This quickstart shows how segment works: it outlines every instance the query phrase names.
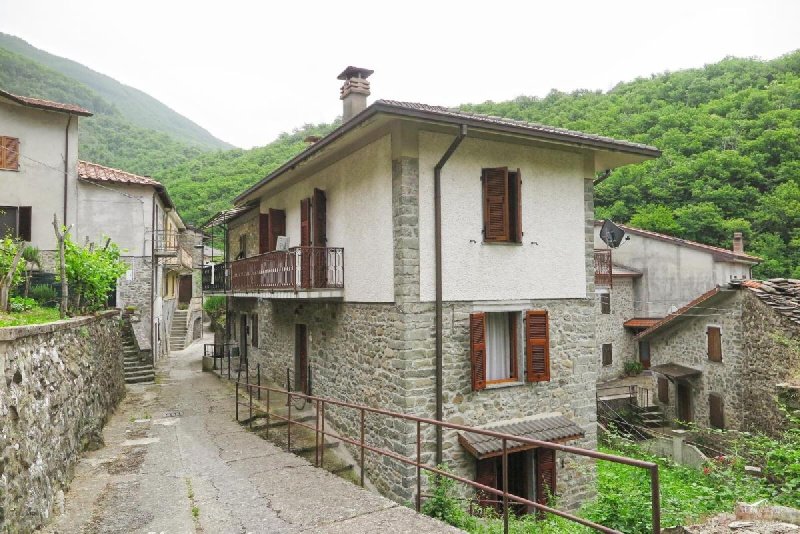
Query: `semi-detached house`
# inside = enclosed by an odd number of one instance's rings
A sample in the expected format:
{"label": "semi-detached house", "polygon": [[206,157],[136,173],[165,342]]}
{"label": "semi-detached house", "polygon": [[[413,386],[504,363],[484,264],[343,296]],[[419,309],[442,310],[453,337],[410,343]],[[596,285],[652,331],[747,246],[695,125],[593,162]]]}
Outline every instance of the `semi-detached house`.
{"label": "semi-detached house", "polygon": [[[596,448],[594,388],[599,366],[594,354],[593,179],[596,173],[659,156],[653,147],[523,122],[460,112],[442,107],[385,100],[366,106],[371,71],[350,67],[342,73],[343,124],[237,197],[234,208],[215,216],[209,224],[226,226],[229,264],[204,273],[205,289],[229,295],[229,334],[252,369],[258,362],[273,382],[284,383],[289,372],[293,387],[319,395],[472,426],[486,426],[588,448]],[[581,459],[556,457],[553,451],[520,450],[510,457],[510,492],[545,501],[548,487],[560,494],[561,504],[571,508],[591,491],[594,470]],[[429,464],[442,459],[457,473],[498,487],[499,442],[476,442],[473,436],[427,429],[426,454]],[[410,499],[414,491],[413,468],[368,456],[365,474],[379,490],[400,500]],[[405,454],[413,452],[417,435],[410,425],[376,418],[368,420],[366,442]],[[330,424],[347,435],[357,435],[357,418],[332,409],[325,412]]]}

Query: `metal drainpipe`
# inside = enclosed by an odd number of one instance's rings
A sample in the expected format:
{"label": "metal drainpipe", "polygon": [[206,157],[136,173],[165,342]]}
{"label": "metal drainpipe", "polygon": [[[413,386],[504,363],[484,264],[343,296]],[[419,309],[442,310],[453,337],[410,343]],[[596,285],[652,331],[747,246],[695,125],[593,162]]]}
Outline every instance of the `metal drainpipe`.
{"label": "metal drainpipe", "polygon": [[68,114],[68,121],[65,130],[65,144],[64,167],[64,180],[63,203],[63,225],[67,227],[68,192],[68,181],[69,159],[69,130],[71,123],[72,115]]}
{"label": "metal drainpipe", "polygon": [[[435,298],[436,384],[436,421],[443,421],[443,350],[442,327],[443,320],[442,315],[442,240],[441,217],[441,170],[466,136],[467,132],[467,125],[461,125],[459,133],[434,168],[434,195],[435,225],[435,279],[436,291]],[[435,460],[437,465],[442,463],[443,440],[441,426],[436,426],[436,443]]]}
{"label": "metal drainpipe", "polygon": [[155,342],[156,340],[154,322],[154,311],[155,285],[157,282],[157,272],[155,250],[155,242],[157,235],[155,228],[156,220],[156,193],[153,192],[151,204],[151,253],[151,276],[150,319],[151,355],[154,367],[156,360],[156,351]]}

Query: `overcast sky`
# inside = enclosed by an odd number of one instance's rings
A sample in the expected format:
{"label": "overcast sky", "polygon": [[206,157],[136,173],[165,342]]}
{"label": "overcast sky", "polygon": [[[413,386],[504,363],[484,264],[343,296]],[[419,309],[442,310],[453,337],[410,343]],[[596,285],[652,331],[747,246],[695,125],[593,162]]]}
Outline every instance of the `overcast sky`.
{"label": "overcast sky", "polygon": [[665,71],[698,66],[732,55],[770,59],[800,47],[800,2],[795,0],[587,1],[536,2],[499,0],[446,2],[409,0],[390,2],[351,0],[347,1],[137,0],[0,0],[0,31],[19,36],[38,48],[79,62],[152,95],[224,140],[244,148],[268,143],[280,133],[310,122],[329,122],[341,113],[337,75],[347,64],[374,69],[371,100],[384,98],[444,105],[509,99],[521,95],[545,96],[552,88],[567,91],[583,88],[608,90],[618,82]]}

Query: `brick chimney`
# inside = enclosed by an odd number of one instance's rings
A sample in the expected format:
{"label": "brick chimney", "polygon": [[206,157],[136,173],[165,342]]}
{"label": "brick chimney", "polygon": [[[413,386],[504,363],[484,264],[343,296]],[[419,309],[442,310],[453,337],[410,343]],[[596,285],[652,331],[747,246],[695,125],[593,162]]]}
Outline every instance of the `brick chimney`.
{"label": "brick chimney", "polygon": [[743,236],[741,232],[734,232],[733,237],[733,242],[732,249],[734,253],[744,254]]}
{"label": "brick chimney", "polygon": [[366,80],[374,71],[372,70],[349,66],[338,76],[338,79],[344,81],[340,91],[340,98],[343,102],[343,123],[348,121],[367,107],[367,98],[370,94],[370,83]]}

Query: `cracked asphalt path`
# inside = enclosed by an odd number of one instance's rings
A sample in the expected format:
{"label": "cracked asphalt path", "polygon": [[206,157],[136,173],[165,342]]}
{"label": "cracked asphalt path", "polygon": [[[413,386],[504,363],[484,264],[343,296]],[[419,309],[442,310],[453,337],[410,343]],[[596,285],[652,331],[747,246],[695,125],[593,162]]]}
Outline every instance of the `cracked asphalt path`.
{"label": "cracked asphalt path", "polygon": [[79,464],[61,512],[43,531],[54,534],[177,533],[366,533],[383,532],[421,534],[459,531],[350,483],[254,435],[235,423],[231,389],[214,375],[201,372],[202,342],[197,342],[173,354],[159,366],[159,384],[128,386],[128,394],[104,430],[105,448],[87,454]]}

